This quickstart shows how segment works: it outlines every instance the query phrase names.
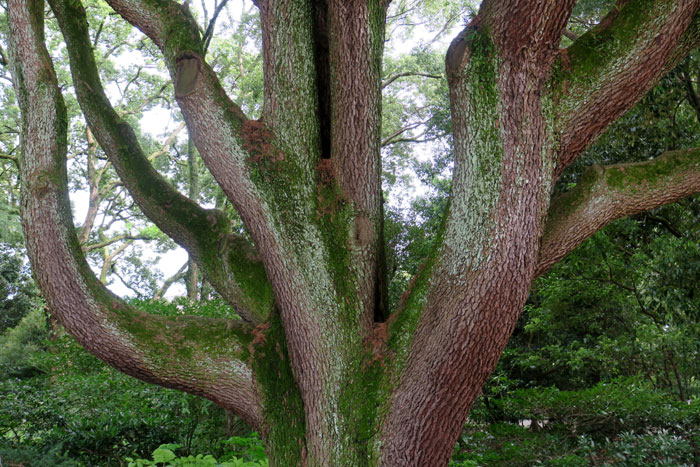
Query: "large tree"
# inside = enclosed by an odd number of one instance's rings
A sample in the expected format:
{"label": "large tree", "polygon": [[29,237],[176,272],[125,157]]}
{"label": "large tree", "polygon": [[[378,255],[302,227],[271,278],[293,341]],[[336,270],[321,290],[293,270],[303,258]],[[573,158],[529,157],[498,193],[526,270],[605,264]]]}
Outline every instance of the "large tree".
{"label": "large tree", "polygon": [[591,168],[568,193],[552,198],[553,184],[586,147],[700,42],[700,0],[620,0],[601,22],[562,50],[559,44],[576,1],[484,0],[477,15],[452,43],[446,56],[454,138],[454,173],[450,201],[431,253],[394,310],[387,307],[380,152],[381,70],[388,0],[257,0],[263,33],[264,103],[262,119],[250,121],[232,101],[204,57],[207,42],[186,6],[171,0],[107,0],[112,9],[143,32],[160,48],[190,135],[206,165],[242,219],[247,235],[234,234],[223,212],[203,208],[174,189],[150,165],[130,126],[113,110],[101,84],[81,0],[49,0],[69,53],[75,92],[91,131],[142,211],[187,251],[216,290],[242,319],[166,318],[141,313],[108,292],[87,266],[71,220],[66,183],[66,111],[43,35],[44,1],[8,0],[10,57],[22,114],[21,201],[23,226],[34,273],[54,314],[82,345],[109,364],[140,379],[201,395],[240,415],[263,435],[272,465],[445,465],[471,406],[496,363],[517,320],[532,281],[599,228],[617,218],[665,204],[700,191],[700,149],[676,150],[648,162]]}

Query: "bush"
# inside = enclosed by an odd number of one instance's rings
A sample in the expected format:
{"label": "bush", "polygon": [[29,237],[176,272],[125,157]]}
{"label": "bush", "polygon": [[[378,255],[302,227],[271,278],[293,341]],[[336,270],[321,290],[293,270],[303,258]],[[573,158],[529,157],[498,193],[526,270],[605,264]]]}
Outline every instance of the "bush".
{"label": "bush", "polygon": [[[232,457],[225,461],[219,462],[211,455],[190,455],[185,457],[177,456],[174,451],[181,447],[177,444],[163,444],[152,453],[152,460],[127,458],[128,463],[128,467],[140,467],[164,465],[171,466],[179,466],[194,467],[207,466],[230,467],[266,467],[269,465],[267,460],[264,456],[260,459],[252,460],[246,459],[245,457],[257,457],[258,453],[255,449],[251,452],[244,453],[244,458]],[[248,439],[240,438],[236,438],[235,444],[253,447],[258,445],[259,438],[254,437]]]}
{"label": "bush", "polygon": [[588,436],[581,436],[580,441],[582,453],[595,465],[605,466],[612,465],[623,465],[628,467],[668,466],[690,465],[693,461],[693,446],[689,441],[666,430],[649,431],[638,434],[631,432],[622,433],[611,440],[607,439],[601,443],[597,443]]}
{"label": "bush", "polygon": [[[86,352],[71,338],[61,334],[49,343],[49,349],[32,358],[32,363],[45,370],[47,374],[31,378],[0,378],[0,451],[5,453],[3,459],[35,465],[44,457],[59,459],[65,454],[74,464],[93,465],[120,465],[120,460],[126,456],[147,457],[156,446],[173,441],[181,442],[185,456],[195,452],[210,452],[216,455],[225,454],[229,449],[219,441],[225,438],[226,413],[206,400],[174,390],[168,390],[133,379],[110,368]],[[26,343],[36,340],[22,338],[31,334],[32,326],[23,326],[21,331],[16,328],[11,330],[12,342]],[[59,465],[58,460],[47,461],[46,465]],[[16,355],[3,347],[3,353]],[[27,317],[26,323],[38,323]]]}
{"label": "bush", "polygon": [[581,434],[591,434],[599,438],[614,436],[623,430],[631,430],[637,432],[654,428],[672,428],[677,431],[688,431],[700,425],[700,400],[695,400],[689,403],[682,402],[664,392],[656,390],[649,385],[634,379],[623,379],[597,385],[589,389],[578,391],[562,391],[555,388],[534,388],[514,391],[510,397],[498,400],[492,400],[491,404],[498,406],[510,421],[531,420],[534,425],[545,423],[548,429],[564,430],[574,436]]}
{"label": "bush", "polygon": [[21,319],[16,327],[8,329],[0,338],[0,379],[15,377],[30,377],[42,371],[37,367],[39,359],[38,354],[44,347],[44,342],[49,336],[45,313],[39,309],[35,309]]}

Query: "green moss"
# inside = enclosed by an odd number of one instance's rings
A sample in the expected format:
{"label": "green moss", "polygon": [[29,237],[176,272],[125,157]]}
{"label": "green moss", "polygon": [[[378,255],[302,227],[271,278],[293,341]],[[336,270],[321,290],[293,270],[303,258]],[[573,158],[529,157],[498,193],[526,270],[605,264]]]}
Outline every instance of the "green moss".
{"label": "green moss", "polygon": [[572,189],[560,195],[551,202],[551,206],[548,215],[549,221],[548,226],[560,219],[564,219],[583,203],[589,199],[591,194],[597,189],[600,182],[603,171],[599,165],[593,165],[585,171]]}
{"label": "green moss", "polygon": [[665,181],[671,176],[678,174],[682,169],[696,170],[700,164],[700,150],[695,149],[672,152],[645,163],[629,164],[622,164],[605,168],[605,180],[608,186],[615,189],[630,188],[634,190],[638,187],[645,188],[652,188]]}
{"label": "green moss", "polygon": [[593,28],[574,42],[566,51],[567,58],[564,63],[560,61],[556,66],[555,80],[561,82],[565,80],[575,82],[590,82],[597,81],[613,62],[627,55],[637,44],[640,38],[645,36],[639,33],[649,28],[649,22],[666,11],[672,11],[673,1],[647,0],[640,0],[627,3],[619,12],[611,25],[600,25]]}
{"label": "green moss", "polygon": [[348,442],[356,451],[351,456],[359,462],[352,465],[363,466],[376,465],[378,460],[374,458],[377,453],[372,452],[371,444],[377,432],[378,414],[381,405],[380,401],[383,395],[382,386],[382,379],[384,371],[384,362],[379,356],[375,357],[369,349],[359,354],[357,360],[351,365],[350,376],[342,387],[339,399],[339,408],[347,430]]}
{"label": "green moss", "polygon": [[[187,316],[173,318],[149,314],[132,308],[115,300],[105,303],[119,330],[124,330],[142,352],[146,353],[153,362],[160,365],[171,365],[176,362],[182,366],[195,367],[198,360],[204,356],[214,359],[221,357],[234,357],[245,361],[249,357],[248,346],[252,340],[249,326],[244,323],[230,320]],[[101,293],[103,300],[108,297]],[[232,353],[232,348],[238,350]]]}
{"label": "green moss", "polygon": [[254,353],[250,356],[253,369],[262,393],[264,415],[270,429],[265,435],[266,450],[269,458],[283,460],[285,465],[294,466],[303,464],[305,449],[305,416],[302,399],[294,378],[286,348],[286,339],[279,314],[276,310],[271,316],[267,325],[257,327],[257,338],[251,343]]}
{"label": "green moss", "polygon": [[177,57],[186,52],[192,53],[199,56],[203,56],[202,44],[198,26],[191,15],[185,15],[182,6],[169,0],[142,0],[143,6],[155,15],[163,23],[163,28],[167,33],[163,50],[166,61],[169,68],[174,68]]}
{"label": "green moss", "polygon": [[240,287],[244,290],[246,296],[255,315],[264,321],[271,312],[274,305],[274,294],[262,262],[246,239],[238,237],[228,236],[226,248],[229,252],[228,265]]}
{"label": "green moss", "polygon": [[336,295],[344,300],[340,305],[344,311],[341,315],[348,329],[354,330],[357,322],[357,315],[361,307],[356,286],[349,280],[352,275],[349,271],[352,264],[351,252],[349,246],[355,214],[350,204],[346,202],[336,181],[334,179],[319,184],[316,199],[315,222],[319,229],[327,254],[326,263],[334,281]]}

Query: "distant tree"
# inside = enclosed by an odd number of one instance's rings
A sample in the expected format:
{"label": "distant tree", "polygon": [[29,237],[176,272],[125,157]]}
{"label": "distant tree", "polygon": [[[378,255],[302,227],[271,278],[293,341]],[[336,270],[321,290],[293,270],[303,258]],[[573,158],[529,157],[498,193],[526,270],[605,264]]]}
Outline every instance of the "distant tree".
{"label": "distant tree", "polygon": [[22,256],[17,251],[0,247],[0,334],[4,333],[7,329],[15,326],[33,308],[39,306],[40,302],[37,288],[29,273]]}
{"label": "distant tree", "polygon": [[201,395],[237,413],[262,433],[272,465],[445,465],[472,404],[502,352],[535,278],[611,220],[662,205],[700,191],[699,149],[674,151],[645,162],[590,168],[570,191],[551,198],[554,183],[596,138],[696,47],[700,39],[700,0],[619,0],[603,20],[564,49],[558,48],[577,1],[485,0],[471,22],[453,41],[446,58],[454,149],[454,172],[449,203],[432,250],[394,309],[388,309],[381,185],[381,79],[387,0],[257,0],[262,30],[264,101],[260,120],[249,120],[227,95],[212,67],[204,59],[210,32],[201,33],[187,6],[168,0],[107,0],[110,6],[160,47],[190,134],[204,162],[242,219],[246,234],[234,233],[222,211],[202,208],[168,184],[150,165],[130,125],[111,107],[100,81],[83,8],[79,0],[49,0],[68,49],[76,95],[93,134],[140,208],[159,228],[188,250],[216,291],[236,309],[241,321],[148,316],[109,293],[87,267],[69,215],[66,181],[66,111],[43,35],[44,2],[38,0],[8,0],[9,42],[16,91],[23,117],[21,170],[23,227],[35,275],[53,312],[87,349],[116,368],[144,380]]}

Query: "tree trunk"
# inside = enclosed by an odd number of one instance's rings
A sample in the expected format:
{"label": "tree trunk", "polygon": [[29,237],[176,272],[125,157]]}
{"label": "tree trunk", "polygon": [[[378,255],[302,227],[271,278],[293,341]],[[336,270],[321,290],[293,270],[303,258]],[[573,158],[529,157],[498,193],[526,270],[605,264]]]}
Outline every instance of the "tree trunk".
{"label": "tree trunk", "polygon": [[85,12],[76,0],[49,0],[68,49],[76,95],[90,127],[133,198],[158,227],[188,250],[207,281],[238,313],[242,320],[170,319],[148,316],[119,301],[96,280],[85,263],[69,215],[65,171],[65,109],[42,34],[43,4],[38,0],[8,0],[14,80],[23,116],[23,220],[32,264],[45,297],[62,323],[86,348],[115,367],[138,378],[201,395],[240,415],[263,435],[271,465],[407,466],[446,465],[470,408],[506,344],[535,277],[607,222],[700,191],[699,150],[676,152],[645,163],[592,169],[569,194],[550,200],[556,178],[588,144],[699,43],[698,0],[621,2],[601,24],[560,52],[558,47],[575,0],[557,2],[485,0],[477,16],[453,42],[446,57],[454,136],[454,176],[450,203],[434,248],[395,310],[386,310],[380,144],[381,105],[380,82],[387,0],[257,0],[263,32],[264,118],[251,122],[227,95],[206,59],[197,25],[185,6],[169,0],[107,0],[115,11],[150,37],[162,52],[191,137],[203,161],[243,220],[251,239],[233,234],[223,212],[205,209],[173,189],[149,164],[128,124],[119,119],[105,96],[92,55]]}

